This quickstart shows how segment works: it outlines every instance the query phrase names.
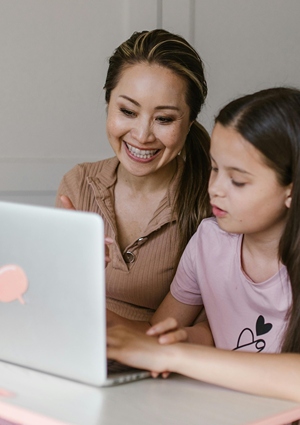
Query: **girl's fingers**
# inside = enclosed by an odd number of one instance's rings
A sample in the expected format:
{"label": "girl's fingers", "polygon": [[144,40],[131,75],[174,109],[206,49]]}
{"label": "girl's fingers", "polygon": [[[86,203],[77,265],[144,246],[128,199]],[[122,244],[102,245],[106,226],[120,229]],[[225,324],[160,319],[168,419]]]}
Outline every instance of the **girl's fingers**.
{"label": "girl's fingers", "polygon": [[158,341],[160,344],[165,345],[181,342],[186,341],[187,339],[187,333],[184,328],[180,329],[179,329],[173,332],[167,333],[159,336]]}
{"label": "girl's fingers", "polygon": [[146,331],[147,335],[154,336],[160,335],[165,333],[168,332],[178,329],[178,324],[176,320],[176,319],[169,317],[171,318],[168,318],[163,321],[156,324]]}

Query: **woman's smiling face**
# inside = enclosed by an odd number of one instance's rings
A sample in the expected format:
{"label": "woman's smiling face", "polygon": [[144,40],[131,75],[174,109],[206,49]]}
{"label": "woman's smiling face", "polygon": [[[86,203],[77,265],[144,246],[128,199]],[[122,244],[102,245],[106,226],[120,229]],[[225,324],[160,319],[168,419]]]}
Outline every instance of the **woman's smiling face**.
{"label": "woman's smiling face", "polygon": [[123,166],[130,174],[137,176],[144,176],[154,173],[171,164],[174,159],[183,147],[191,124],[190,119],[190,109],[186,102],[186,96],[187,86],[185,80],[177,75],[167,68],[156,65],[150,65],[146,63],[140,63],[125,68],[117,85],[112,92],[108,106],[107,122],[106,127],[109,141],[116,155]]}

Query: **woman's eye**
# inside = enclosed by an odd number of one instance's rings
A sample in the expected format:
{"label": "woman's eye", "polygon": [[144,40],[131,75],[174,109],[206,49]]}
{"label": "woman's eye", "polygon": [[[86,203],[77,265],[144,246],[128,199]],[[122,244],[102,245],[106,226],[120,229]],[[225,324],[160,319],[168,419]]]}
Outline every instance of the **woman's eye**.
{"label": "woman's eye", "polygon": [[156,120],[161,123],[163,124],[167,124],[173,122],[173,118],[167,117],[166,117],[160,116],[162,117],[157,117]]}
{"label": "woman's eye", "polygon": [[123,114],[129,117],[134,117],[136,116],[135,112],[132,111],[125,108],[122,108],[120,109]]}

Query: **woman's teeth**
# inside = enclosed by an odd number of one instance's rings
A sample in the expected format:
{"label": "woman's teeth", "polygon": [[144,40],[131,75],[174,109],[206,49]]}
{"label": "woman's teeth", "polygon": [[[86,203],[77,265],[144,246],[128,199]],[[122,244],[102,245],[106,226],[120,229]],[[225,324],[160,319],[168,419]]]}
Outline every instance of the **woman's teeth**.
{"label": "woman's teeth", "polygon": [[148,159],[155,155],[156,154],[158,150],[141,150],[132,146],[127,143],[126,144],[126,145],[131,154],[138,158],[144,159]]}

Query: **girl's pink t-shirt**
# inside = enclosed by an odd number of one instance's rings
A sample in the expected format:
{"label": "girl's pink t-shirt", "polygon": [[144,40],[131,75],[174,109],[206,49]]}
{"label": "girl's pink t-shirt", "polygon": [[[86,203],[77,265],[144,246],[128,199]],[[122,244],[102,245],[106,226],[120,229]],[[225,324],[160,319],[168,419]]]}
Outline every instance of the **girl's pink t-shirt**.
{"label": "girl's pink t-shirt", "polygon": [[210,218],[202,221],[197,231],[191,239],[184,252],[171,286],[171,292],[175,299],[183,303],[191,305],[204,305],[213,335],[216,347],[231,350],[240,350],[254,352],[279,352],[287,322],[286,317],[288,309],[291,303],[291,290],[286,268],[279,263],[277,273],[265,282],[255,283],[244,273],[241,264],[241,249],[243,234],[230,234],[220,229],[215,218]]}

